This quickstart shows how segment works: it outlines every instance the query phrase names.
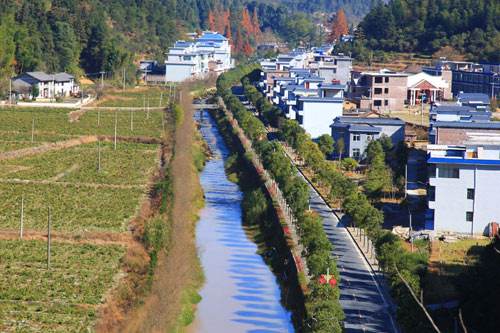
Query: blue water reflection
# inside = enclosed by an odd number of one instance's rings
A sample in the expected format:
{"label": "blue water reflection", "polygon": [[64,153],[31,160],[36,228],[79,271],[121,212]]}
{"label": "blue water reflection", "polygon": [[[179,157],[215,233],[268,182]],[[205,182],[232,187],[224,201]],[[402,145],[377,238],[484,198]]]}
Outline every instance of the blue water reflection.
{"label": "blue water reflection", "polygon": [[257,247],[247,236],[242,226],[242,217],[240,207],[242,195],[237,185],[227,179],[224,170],[224,161],[228,156],[228,150],[219,134],[215,124],[206,112],[201,121],[201,133],[215,156],[207,164],[201,175],[201,182],[205,196],[205,207],[201,212],[196,231],[196,239],[201,261],[205,274],[206,282],[200,293],[202,300],[198,306],[195,322],[193,326],[195,331],[204,333],[219,332],[274,333],[294,332],[291,320],[291,315],[280,303],[280,289],[274,276],[257,251]]}

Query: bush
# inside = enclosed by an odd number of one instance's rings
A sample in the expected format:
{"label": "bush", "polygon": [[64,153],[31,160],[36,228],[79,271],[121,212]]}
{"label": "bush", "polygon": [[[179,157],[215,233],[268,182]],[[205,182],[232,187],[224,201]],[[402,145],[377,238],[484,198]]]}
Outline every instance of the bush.
{"label": "bush", "polygon": [[359,165],[359,163],[355,160],[351,158],[346,158],[341,161],[341,166],[343,170],[348,171],[353,171],[357,169]]}

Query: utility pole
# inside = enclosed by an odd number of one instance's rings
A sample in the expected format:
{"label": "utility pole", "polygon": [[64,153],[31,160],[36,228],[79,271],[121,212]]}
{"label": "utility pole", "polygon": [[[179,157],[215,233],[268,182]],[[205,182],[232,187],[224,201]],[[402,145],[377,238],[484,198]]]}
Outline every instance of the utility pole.
{"label": "utility pole", "polygon": [[12,78],[9,78],[9,106],[12,106]]}
{"label": "utility pole", "polygon": [[406,200],[407,197],[408,185],[408,164],[406,164],[405,167],[405,192],[404,196]]}
{"label": "utility pole", "polygon": [[23,194],[21,201],[21,206],[20,223],[20,238],[22,241],[23,236],[24,212],[24,196]]}
{"label": "utility pole", "polygon": [[34,143],[34,131],[35,123],[35,119],[33,116],[32,120],[32,124],[31,139],[31,143]]}
{"label": "utility pole", "polygon": [[49,205],[48,210],[48,220],[47,239],[47,269],[50,269],[51,259],[51,209]]}
{"label": "utility pole", "polygon": [[410,210],[408,207],[409,217],[409,235],[411,247],[411,251],[413,254],[414,250],[412,234],[412,215]]}
{"label": "utility pole", "polygon": [[116,150],[117,144],[117,111],[115,111],[115,116],[114,133],[114,150]]}
{"label": "utility pole", "polygon": [[97,125],[99,128],[100,126],[100,109],[98,109]]}
{"label": "utility pole", "polygon": [[163,92],[161,92],[160,97],[159,106],[161,109],[162,104]]}
{"label": "utility pole", "polygon": [[100,172],[101,168],[101,147],[99,137],[98,140],[98,160],[97,171]]}
{"label": "utility pole", "polygon": [[133,131],[133,110],[131,110],[130,115],[130,130]]}
{"label": "utility pole", "polygon": [[123,69],[123,90],[125,90],[126,75],[125,66]]}
{"label": "utility pole", "polygon": [[104,81],[103,83],[104,77],[105,72],[103,71],[100,72],[101,76],[101,90],[102,90],[104,86]]}
{"label": "utility pole", "polygon": [[149,113],[150,109],[150,102],[149,97],[148,95],[147,104],[147,119],[149,119],[150,111]]}
{"label": "utility pole", "polygon": [[427,95],[423,94],[421,96],[421,126],[423,126],[423,122],[424,116],[423,117],[424,111],[424,97]]}

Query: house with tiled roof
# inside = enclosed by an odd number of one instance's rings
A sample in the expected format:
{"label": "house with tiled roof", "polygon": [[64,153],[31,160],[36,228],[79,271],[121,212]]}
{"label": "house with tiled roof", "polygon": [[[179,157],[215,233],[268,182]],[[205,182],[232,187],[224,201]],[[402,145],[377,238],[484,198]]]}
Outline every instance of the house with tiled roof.
{"label": "house with tiled roof", "polygon": [[49,74],[39,71],[27,72],[15,77],[12,81],[12,91],[20,98],[28,98],[51,99],[59,97],[66,97],[77,94],[79,91],[79,87],[75,83],[75,78],[73,75],[66,73],[61,73]]}

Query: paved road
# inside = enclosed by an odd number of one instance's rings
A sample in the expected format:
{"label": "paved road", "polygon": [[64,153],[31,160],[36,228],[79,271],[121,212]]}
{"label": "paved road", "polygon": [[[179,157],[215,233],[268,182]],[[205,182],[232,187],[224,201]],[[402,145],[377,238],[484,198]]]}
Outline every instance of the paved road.
{"label": "paved road", "polygon": [[373,272],[347,231],[341,224],[335,215],[310,184],[310,207],[323,218],[324,229],[334,247],[333,254],[336,258],[341,277],[340,290],[340,302],[346,316],[345,323],[345,332],[399,332],[395,326],[395,321],[390,314],[388,304],[385,299],[386,295],[376,281]]}

